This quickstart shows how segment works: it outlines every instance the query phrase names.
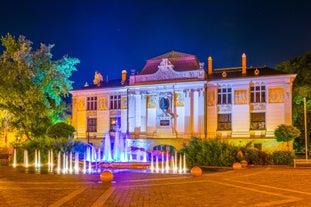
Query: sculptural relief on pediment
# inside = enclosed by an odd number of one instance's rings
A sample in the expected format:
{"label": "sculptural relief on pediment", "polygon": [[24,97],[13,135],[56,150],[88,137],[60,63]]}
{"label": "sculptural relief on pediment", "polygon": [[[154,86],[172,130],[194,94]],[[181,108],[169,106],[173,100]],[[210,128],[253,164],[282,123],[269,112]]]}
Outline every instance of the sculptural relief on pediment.
{"label": "sculptural relief on pediment", "polygon": [[184,79],[182,80],[189,79],[200,79],[204,80],[204,69],[200,69],[188,71],[177,71],[173,70],[174,66],[169,60],[165,58],[166,59],[162,59],[161,63],[159,64],[158,69],[154,74],[142,75],[136,75],[135,77],[131,77],[130,80],[130,84],[140,83],[145,82],[152,82],[164,80],[169,80]]}

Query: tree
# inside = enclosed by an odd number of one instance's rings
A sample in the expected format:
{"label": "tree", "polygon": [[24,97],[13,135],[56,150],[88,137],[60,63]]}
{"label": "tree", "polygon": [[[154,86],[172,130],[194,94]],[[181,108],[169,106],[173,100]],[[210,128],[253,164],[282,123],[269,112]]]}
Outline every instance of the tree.
{"label": "tree", "polygon": [[[293,58],[287,61],[281,63],[276,66],[276,69],[289,73],[293,73],[297,74],[296,78],[293,84],[292,103],[293,125],[299,129],[301,133],[299,137],[295,140],[299,143],[299,145],[303,146],[305,142],[304,134],[305,130],[304,125],[304,119],[303,98],[306,97],[307,99],[307,117],[310,117],[311,117],[311,72],[310,74],[311,68],[311,51],[310,51],[301,56]],[[307,121],[308,130],[311,128],[311,122],[310,118]]]}
{"label": "tree", "polygon": [[274,134],[278,142],[287,142],[287,147],[289,142],[300,136],[300,132],[299,129],[291,125],[280,124],[276,129],[275,128]]}
{"label": "tree", "polygon": [[73,136],[73,134],[75,131],[74,127],[64,122],[60,122],[50,126],[47,130],[47,136],[57,139],[58,138],[67,138]]}
{"label": "tree", "polygon": [[16,38],[9,34],[0,38],[4,49],[0,57],[0,110],[8,112],[9,125],[17,130],[21,134],[25,134],[28,139],[32,139],[44,135],[47,129],[62,113],[65,105],[63,103],[62,98],[68,96],[68,91],[72,89],[72,82],[69,78],[74,70],[76,70],[75,65],[79,63],[78,59],[65,56],[58,60],[52,60],[51,48],[55,45],[46,45],[41,43],[40,47],[34,51],[31,46],[33,44],[23,36]]}

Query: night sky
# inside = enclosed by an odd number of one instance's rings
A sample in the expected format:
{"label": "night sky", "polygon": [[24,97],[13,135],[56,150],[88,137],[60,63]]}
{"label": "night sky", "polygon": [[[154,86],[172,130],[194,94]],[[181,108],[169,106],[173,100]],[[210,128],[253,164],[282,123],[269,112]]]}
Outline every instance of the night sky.
{"label": "night sky", "polygon": [[108,74],[109,79],[120,78],[122,69],[135,69],[140,72],[147,60],[172,50],[195,55],[206,64],[208,56],[213,56],[213,68],[241,66],[241,53],[246,53],[248,66],[259,66],[266,65],[273,68],[279,63],[294,57],[302,55],[311,49],[311,2],[301,1],[292,1],[292,3],[281,1],[235,1],[240,3],[231,3],[234,1],[179,1],[175,0],[159,1],[127,1],[96,1],[92,0],[84,1],[55,1],[37,0],[27,1],[5,0],[0,3],[0,35],[4,37],[8,32],[16,37],[23,35],[33,42],[33,47],[37,49],[40,43],[56,44],[52,51],[53,59],[58,59],[65,55],[79,59],[81,63],[77,65],[77,69],[71,78],[74,82],[73,88],[82,87],[86,81],[91,83],[97,69],[105,78]]}

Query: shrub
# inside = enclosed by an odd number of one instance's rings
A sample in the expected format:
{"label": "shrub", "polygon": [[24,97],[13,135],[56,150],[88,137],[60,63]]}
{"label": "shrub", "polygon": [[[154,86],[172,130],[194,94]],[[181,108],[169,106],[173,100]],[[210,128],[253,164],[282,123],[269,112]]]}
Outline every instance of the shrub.
{"label": "shrub", "polygon": [[274,151],[272,155],[273,161],[273,163],[276,165],[290,165],[293,161],[293,157],[290,151],[275,151],[275,153]]}
{"label": "shrub", "polygon": [[233,163],[237,161],[237,157],[238,147],[232,145],[222,141],[215,139],[210,140],[208,139],[192,138],[188,145],[184,145],[182,152],[186,154],[187,163],[191,166],[197,165],[202,166],[232,166]]}

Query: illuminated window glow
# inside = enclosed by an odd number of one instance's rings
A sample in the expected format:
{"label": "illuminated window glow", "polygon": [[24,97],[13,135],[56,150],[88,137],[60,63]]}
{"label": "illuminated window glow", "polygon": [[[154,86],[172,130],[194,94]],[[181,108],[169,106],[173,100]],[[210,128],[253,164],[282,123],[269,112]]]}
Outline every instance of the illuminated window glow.
{"label": "illuminated window glow", "polygon": [[118,115],[118,117],[111,117],[110,120],[110,131],[114,131],[113,132],[120,129],[121,125],[121,119]]}

